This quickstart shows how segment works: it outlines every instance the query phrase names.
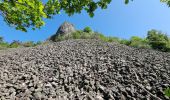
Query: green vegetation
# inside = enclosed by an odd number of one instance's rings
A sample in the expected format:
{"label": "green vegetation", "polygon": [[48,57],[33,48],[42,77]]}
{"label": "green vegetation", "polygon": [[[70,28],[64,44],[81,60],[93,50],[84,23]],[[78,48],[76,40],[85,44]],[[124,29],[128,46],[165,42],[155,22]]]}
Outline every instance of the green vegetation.
{"label": "green vegetation", "polygon": [[169,42],[170,44],[170,40],[167,35],[161,32],[154,30],[150,30],[152,31],[148,31],[147,39],[149,44],[150,44],[153,49],[155,49],[163,51],[170,51],[169,44],[170,46]]}
{"label": "green vegetation", "polygon": [[19,41],[15,40],[11,43],[4,42],[3,37],[0,37],[0,50],[9,48],[13,48],[26,47],[34,47],[42,44],[43,42],[40,41],[36,42],[31,41],[23,42],[23,43]]}
{"label": "green vegetation", "polygon": [[92,29],[89,27],[85,27],[83,31],[88,33],[92,32]]}
{"label": "green vegetation", "polygon": [[[52,18],[53,15],[55,15],[59,14],[61,10],[66,11],[64,12],[70,16],[76,13],[81,13],[82,10],[84,10],[88,13],[90,17],[94,17],[94,13],[97,8],[106,9],[108,5],[113,0],[48,0],[45,2],[44,2],[41,0],[0,0],[0,10],[1,14],[0,14],[4,19],[4,20],[9,26],[13,26],[14,27],[18,30],[27,31],[27,28],[31,28],[34,30],[35,28],[39,28],[45,24],[44,19],[48,18]],[[170,0],[161,0],[159,1],[165,3],[169,6],[170,6]],[[126,5],[127,3],[128,5],[129,1],[134,1],[132,0],[124,0]]]}
{"label": "green vegetation", "polygon": [[93,32],[93,31],[90,27],[86,27],[82,30],[79,30],[71,34],[67,35],[62,35],[56,36],[58,35],[54,35],[49,39],[55,42],[60,41],[71,39],[96,39],[101,40],[107,42],[116,42],[121,44],[125,44],[125,45],[137,48],[142,48],[153,49],[161,51],[166,52],[170,51],[170,38],[165,34],[159,31],[153,30],[148,31],[147,37],[145,38],[141,38],[136,36],[132,36],[129,40],[125,39],[121,39],[117,37],[109,37],[105,36],[102,34],[98,32]]}
{"label": "green vegetation", "polygon": [[170,88],[167,88],[164,92],[166,96],[170,97]]}
{"label": "green vegetation", "polygon": [[[133,36],[129,39],[121,39],[117,37],[109,37],[105,36],[102,34],[98,32],[94,32],[90,27],[85,27],[83,30],[79,30],[73,33],[64,35],[56,35],[51,36],[49,40],[55,42],[71,39],[90,39],[101,40],[107,42],[115,42],[129,46],[137,48],[140,48],[153,49],[165,52],[170,52],[170,38],[164,33],[159,31],[153,30],[148,31],[147,37],[146,38],[142,38],[135,36]],[[45,42],[37,41],[39,42],[28,41],[26,42],[14,41],[11,43],[4,42],[3,38],[1,36],[0,38],[0,49],[12,48],[25,47],[34,47],[39,45],[48,43],[47,41]]]}
{"label": "green vegetation", "polygon": [[9,46],[9,48],[16,48],[21,47],[21,42],[19,41],[14,40]]}
{"label": "green vegetation", "polygon": [[17,30],[27,31],[27,28],[33,28],[31,29],[39,28],[45,24],[44,19],[47,18],[52,18],[53,15],[55,15],[59,14],[61,10],[66,11],[64,12],[70,16],[76,13],[81,13],[82,10],[85,10],[92,18],[94,15],[94,11],[99,7],[103,9],[106,9],[108,4],[112,1],[110,0],[100,0],[96,1],[92,0],[73,0],[75,1],[67,0],[48,0],[45,2],[44,2],[41,0],[0,0],[0,12],[2,13],[1,15],[4,19],[6,23],[10,26],[14,26]]}
{"label": "green vegetation", "polygon": [[138,48],[150,48],[150,45],[149,45],[147,40],[145,38],[141,38],[136,36],[132,36],[128,43],[130,43],[125,45],[127,45]]}

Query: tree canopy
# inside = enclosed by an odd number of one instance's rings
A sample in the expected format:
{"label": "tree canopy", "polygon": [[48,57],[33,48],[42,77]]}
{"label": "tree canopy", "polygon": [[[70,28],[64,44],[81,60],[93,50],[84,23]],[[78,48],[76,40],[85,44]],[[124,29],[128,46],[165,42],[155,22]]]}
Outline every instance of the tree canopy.
{"label": "tree canopy", "polygon": [[[52,18],[53,15],[59,14],[61,10],[63,11],[70,16],[76,13],[81,13],[82,10],[86,10],[90,17],[93,17],[94,15],[94,11],[98,8],[106,9],[108,5],[113,0],[48,0],[45,2],[44,2],[41,0],[0,0],[0,14],[4,19],[5,22],[10,26],[14,27],[18,30],[27,31],[27,28],[31,28],[34,30],[35,28],[39,28],[45,24],[45,23],[43,20],[46,18]],[[159,1],[167,3],[170,7],[170,0],[161,0]],[[126,5],[127,4],[130,0],[124,0]],[[131,0],[132,1],[134,0]]]}

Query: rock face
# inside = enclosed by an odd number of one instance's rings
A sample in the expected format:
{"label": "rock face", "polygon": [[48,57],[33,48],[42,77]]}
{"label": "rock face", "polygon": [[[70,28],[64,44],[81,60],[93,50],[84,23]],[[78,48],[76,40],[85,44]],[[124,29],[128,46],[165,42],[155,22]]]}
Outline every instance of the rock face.
{"label": "rock face", "polygon": [[164,96],[163,91],[165,88],[170,87],[170,54],[151,50],[139,49],[132,48],[122,45],[114,43],[107,43],[96,40],[69,40],[65,41],[59,42],[32,48],[28,48],[14,49],[8,52],[0,53],[0,99],[3,100],[67,100],[169,100],[169,98]]}
{"label": "rock face", "polygon": [[73,24],[72,24],[68,22],[64,22],[59,28],[56,34],[59,35],[59,34],[62,35],[66,35],[76,31]]}

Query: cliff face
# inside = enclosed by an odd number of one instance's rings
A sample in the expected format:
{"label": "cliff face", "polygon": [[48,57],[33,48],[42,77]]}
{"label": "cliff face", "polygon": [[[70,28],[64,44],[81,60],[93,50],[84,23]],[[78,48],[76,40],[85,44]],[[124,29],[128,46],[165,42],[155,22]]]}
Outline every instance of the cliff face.
{"label": "cliff face", "polygon": [[151,50],[140,49],[136,49],[115,43],[107,43],[99,41],[93,40],[67,40],[69,41],[64,41],[50,44],[33,48],[27,48],[15,49],[11,52],[3,54],[0,53],[0,98],[3,100],[9,99],[14,100],[14,99],[27,100],[53,99],[56,100],[145,100],[159,100],[159,98],[163,100],[168,100],[168,98],[163,96],[163,90],[168,87],[170,87],[170,54]]}

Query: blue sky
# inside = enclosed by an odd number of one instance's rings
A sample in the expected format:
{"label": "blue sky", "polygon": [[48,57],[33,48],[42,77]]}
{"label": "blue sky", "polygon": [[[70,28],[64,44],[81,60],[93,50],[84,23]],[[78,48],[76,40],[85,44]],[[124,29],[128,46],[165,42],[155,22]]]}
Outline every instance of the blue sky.
{"label": "blue sky", "polygon": [[63,11],[60,15],[56,15],[53,19],[48,20],[44,20],[46,21],[46,25],[41,28],[34,31],[30,30],[27,33],[15,30],[15,29],[10,27],[5,23],[1,17],[0,18],[0,36],[4,37],[5,41],[10,42],[14,40],[25,41],[41,41],[45,40],[53,34],[55,34],[59,26],[60,25],[65,21],[71,22],[75,25],[76,29],[82,29],[87,26],[89,26],[95,31],[101,32],[107,36],[114,36],[122,38],[129,38],[132,36],[136,36],[145,37],[147,33],[148,30],[155,29],[160,30],[170,35],[170,8],[167,7],[166,4],[160,3],[160,0],[135,0],[127,5],[124,4],[124,0],[112,0],[112,2],[108,7],[108,9],[104,10],[99,9],[95,12],[95,16],[92,18],[89,17],[88,14],[83,11],[81,14],[76,14],[70,17],[63,13]]}

